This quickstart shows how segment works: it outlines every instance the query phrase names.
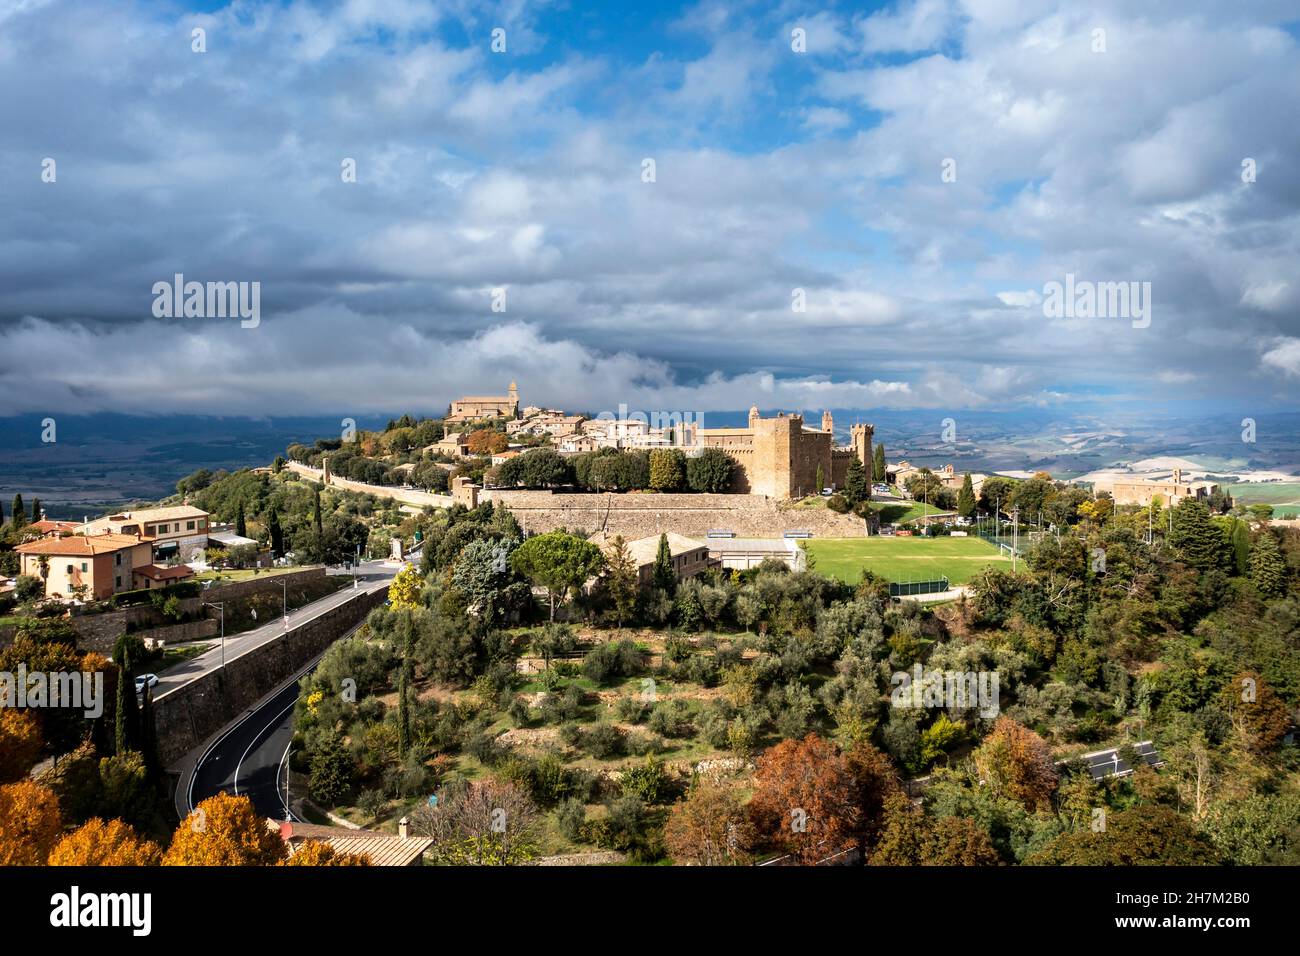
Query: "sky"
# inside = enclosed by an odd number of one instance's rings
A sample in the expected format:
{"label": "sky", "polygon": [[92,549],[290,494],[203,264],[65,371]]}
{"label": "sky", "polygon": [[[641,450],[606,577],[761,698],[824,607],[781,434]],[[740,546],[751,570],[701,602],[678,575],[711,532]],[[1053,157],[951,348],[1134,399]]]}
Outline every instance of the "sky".
{"label": "sky", "polygon": [[[0,0],[0,409],[0,415],[108,412],[248,415],[438,413],[459,394],[498,394],[514,379],[525,402],[572,409],[701,412],[749,408],[1004,410],[1219,402],[1264,412],[1295,408],[1300,376],[1300,0],[1224,3],[1220,0],[915,0],[893,4],[418,2],[414,0],[198,3]],[[257,325],[222,316],[159,317],[154,286],[181,273],[187,281],[258,283]],[[1052,314],[1044,302],[1066,280],[1149,289],[1147,316]]]}

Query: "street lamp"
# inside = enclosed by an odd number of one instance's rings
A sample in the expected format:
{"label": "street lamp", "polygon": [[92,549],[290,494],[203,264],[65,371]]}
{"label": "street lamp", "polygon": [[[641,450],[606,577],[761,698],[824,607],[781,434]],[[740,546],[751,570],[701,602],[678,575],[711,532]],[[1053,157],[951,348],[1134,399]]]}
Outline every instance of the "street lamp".
{"label": "street lamp", "polygon": [[286,633],[288,629],[287,614],[287,583],[282,577],[282,614],[283,628]]}
{"label": "street lamp", "polygon": [[213,607],[218,609],[220,613],[220,632],[221,654],[221,665],[224,669],[225,664],[224,643],[224,602],[202,602],[204,606]]}

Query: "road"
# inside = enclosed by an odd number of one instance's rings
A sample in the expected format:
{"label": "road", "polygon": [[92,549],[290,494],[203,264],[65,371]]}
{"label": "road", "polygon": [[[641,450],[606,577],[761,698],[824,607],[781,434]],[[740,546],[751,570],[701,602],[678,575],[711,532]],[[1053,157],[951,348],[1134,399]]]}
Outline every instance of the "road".
{"label": "road", "polygon": [[[388,561],[369,561],[358,564],[357,587],[345,587],[318,600],[288,613],[286,628],[285,617],[279,616],[263,625],[236,635],[227,635],[225,639],[224,660],[228,662],[257,647],[279,638],[289,628],[299,625],[343,604],[364,590],[372,590],[385,585],[393,579],[401,565]],[[213,641],[211,649],[169,668],[159,675],[159,681],[154,690],[155,702],[183,685],[222,667],[223,657],[220,639]],[[339,568],[328,572],[332,574],[348,573]],[[418,563],[418,553],[411,558]]]}
{"label": "road", "polygon": [[288,751],[292,736],[294,706],[300,692],[296,678],[254,710],[248,713],[224,733],[202,756],[194,769],[187,785],[187,812],[204,799],[220,792],[249,796],[259,816],[277,819],[295,819],[286,807],[284,796]]}
{"label": "road", "polygon": [[[1079,759],[1084,761],[1091,777],[1098,781],[1108,776],[1124,776],[1133,772],[1133,768],[1119,758],[1119,748],[1110,749],[1082,755]],[[1147,765],[1157,766],[1162,762],[1152,741],[1144,741],[1133,745],[1138,755]]]}

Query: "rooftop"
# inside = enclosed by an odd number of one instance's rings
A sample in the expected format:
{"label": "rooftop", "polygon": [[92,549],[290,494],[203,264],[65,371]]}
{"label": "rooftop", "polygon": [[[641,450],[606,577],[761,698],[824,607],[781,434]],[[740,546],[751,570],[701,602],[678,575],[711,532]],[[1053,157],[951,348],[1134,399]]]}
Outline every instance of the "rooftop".
{"label": "rooftop", "polygon": [[94,535],[69,535],[62,537],[50,537],[17,545],[14,550],[23,554],[92,557],[96,555],[110,553],[143,544],[148,544],[151,539],[113,533],[106,533]]}

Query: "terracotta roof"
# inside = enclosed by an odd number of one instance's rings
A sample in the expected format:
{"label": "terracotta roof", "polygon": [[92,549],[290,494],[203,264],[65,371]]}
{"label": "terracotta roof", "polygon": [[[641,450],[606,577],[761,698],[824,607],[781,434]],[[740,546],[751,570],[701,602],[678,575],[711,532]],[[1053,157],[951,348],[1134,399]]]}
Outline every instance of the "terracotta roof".
{"label": "terracotta roof", "polygon": [[417,861],[434,842],[431,838],[413,837],[403,838],[399,835],[297,822],[270,820],[267,825],[278,829],[282,838],[289,846],[290,854],[295,853],[302,841],[313,840],[325,842],[339,852],[367,855],[372,866],[408,866]]}
{"label": "terracotta roof", "polygon": [[18,545],[14,550],[24,554],[43,554],[59,556],[93,556],[117,551],[147,543],[151,539],[144,539],[131,535],[106,533],[95,535],[70,535],[59,538],[46,538]]}
{"label": "terracotta roof", "polygon": [[49,534],[55,532],[70,532],[76,528],[79,523],[72,521],[60,521],[44,519],[25,525],[23,530],[41,534]]}
{"label": "terracotta roof", "polygon": [[133,573],[143,575],[155,581],[184,579],[193,575],[193,570],[185,565],[181,565],[166,567],[151,564],[133,569]]}

